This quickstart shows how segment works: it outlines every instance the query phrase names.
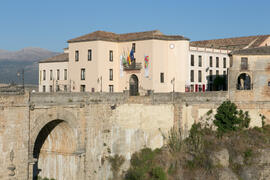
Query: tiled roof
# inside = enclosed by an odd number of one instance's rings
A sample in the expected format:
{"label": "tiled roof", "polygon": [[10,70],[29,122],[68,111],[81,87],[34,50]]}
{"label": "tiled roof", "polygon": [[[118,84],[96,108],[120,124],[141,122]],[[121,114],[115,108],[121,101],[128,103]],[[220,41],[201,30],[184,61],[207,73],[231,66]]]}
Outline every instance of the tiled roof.
{"label": "tiled roof", "polygon": [[194,41],[190,43],[190,46],[199,47],[211,48],[220,49],[235,50],[252,47],[257,47],[267,39],[270,35],[258,35],[256,36],[238,37],[232,38],[218,39],[210,40],[198,41]]}
{"label": "tiled roof", "polygon": [[68,62],[69,61],[69,57],[68,53],[65,53],[58,55],[41,61],[39,63],[55,62]]}
{"label": "tiled roof", "polygon": [[270,55],[270,46],[261,46],[263,47],[249,48],[240,50],[234,51],[230,54],[235,55]]}
{"label": "tiled roof", "polygon": [[94,41],[99,40],[117,42],[135,41],[142,40],[154,39],[163,40],[189,40],[189,39],[179,35],[165,35],[159,31],[157,30],[153,30],[155,31],[149,31],[133,33],[119,34],[114,33],[110,32],[100,31],[96,31],[92,33],[88,34],[69,40],[68,39],[68,43],[78,42],[87,41]]}

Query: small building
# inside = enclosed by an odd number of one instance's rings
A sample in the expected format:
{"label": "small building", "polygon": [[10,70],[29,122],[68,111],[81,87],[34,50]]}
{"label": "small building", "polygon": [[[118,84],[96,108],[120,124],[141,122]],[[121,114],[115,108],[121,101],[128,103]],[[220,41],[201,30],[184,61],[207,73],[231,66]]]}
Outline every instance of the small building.
{"label": "small building", "polygon": [[39,92],[50,92],[67,91],[71,91],[71,84],[68,72],[68,66],[69,60],[68,53],[65,53],[61,54],[39,62]]}
{"label": "small building", "polygon": [[260,47],[244,49],[235,51],[231,53],[232,65],[229,71],[229,89],[230,99],[237,101],[270,101],[270,46],[266,46],[264,47]]}

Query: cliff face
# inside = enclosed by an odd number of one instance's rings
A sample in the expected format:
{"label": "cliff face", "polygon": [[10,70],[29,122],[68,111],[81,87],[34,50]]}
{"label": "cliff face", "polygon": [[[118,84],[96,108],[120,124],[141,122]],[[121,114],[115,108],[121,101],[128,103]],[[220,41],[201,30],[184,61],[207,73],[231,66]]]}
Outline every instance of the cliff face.
{"label": "cliff face", "polygon": [[[184,140],[177,139],[177,133],[173,135],[171,132],[167,145],[160,149],[154,151],[145,149],[133,155],[131,161],[131,166],[127,173],[124,172],[123,179],[136,179],[139,177],[143,179],[150,179],[154,177],[160,180],[176,180],[180,179],[191,180],[195,179],[200,180],[206,179],[209,180],[239,180],[237,179],[252,180],[256,179],[260,180],[265,179],[270,179],[270,126],[265,126],[262,128],[254,127],[256,128],[241,131],[228,133],[221,137],[217,137],[216,132],[209,129],[200,129]],[[146,165],[151,166],[147,169],[143,169]],[[157,174],[157,169],[159,169]]]}

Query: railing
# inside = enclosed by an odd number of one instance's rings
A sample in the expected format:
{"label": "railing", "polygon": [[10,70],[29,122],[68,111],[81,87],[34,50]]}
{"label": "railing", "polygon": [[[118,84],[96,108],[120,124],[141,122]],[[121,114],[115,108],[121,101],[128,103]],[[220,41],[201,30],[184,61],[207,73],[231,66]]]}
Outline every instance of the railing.
{"label": "railing", "polygon": [[124,70],[140,70],[142,67],[142,63],[138,63],[134,62],[129,65],[124,66]]}
{"label": "railing", "polygon": [[10,85],[6,85],[8,86],[4,86],[0,87],[0,93],[23,93],[24,91],[24,87],[22,86]]}

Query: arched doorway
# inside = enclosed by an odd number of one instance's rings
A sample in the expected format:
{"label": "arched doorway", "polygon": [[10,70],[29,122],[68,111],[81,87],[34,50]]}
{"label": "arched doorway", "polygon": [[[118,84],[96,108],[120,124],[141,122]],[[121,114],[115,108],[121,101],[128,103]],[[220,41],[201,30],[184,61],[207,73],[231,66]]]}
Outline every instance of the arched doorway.
{"label": "arched doorway", "polygon": [[130,96],[135,96],[139,95],[138,89],[139,85],[138,87],[139,81],[138,83],[138,78],[137,76],[133,74],[134,75],[131,75],[129,82],[130,89],[129,87],[130,92]]}
{"label": "arched doorway", "polygon": [[237,81],[237,89],[240,90],[251,90],[252,88],[251,80],[250,76],[246,73],[242,73],[238,76]]}
{"label": "arched doorway", "polygon": [[33,179],[35,180],[39,177],[44,178],[53,178],[58,180],[71,179],[69,180],[77,179],[76,174],[77,176],[78,164],[78,159],[76,155],[76,141],[75,134],[73,130],[66,121],[57,119],[49,122],[41,129],[34,143],[33,156],[37,161],[35,163],[33,169]]}

